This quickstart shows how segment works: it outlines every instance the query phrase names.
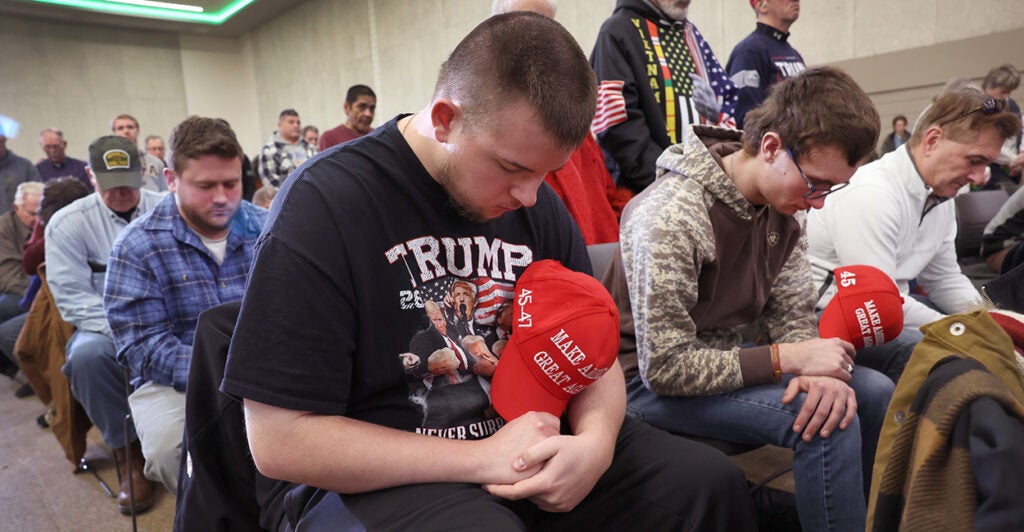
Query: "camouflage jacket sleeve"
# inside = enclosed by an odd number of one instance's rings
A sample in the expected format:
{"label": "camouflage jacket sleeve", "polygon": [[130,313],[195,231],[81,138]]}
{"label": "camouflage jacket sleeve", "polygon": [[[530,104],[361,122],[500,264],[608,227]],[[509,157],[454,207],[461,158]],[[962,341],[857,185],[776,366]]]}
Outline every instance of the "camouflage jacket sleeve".
{"label": "camouflage jacket sleeve", "polygon": [[698,280],[702,266],[714,259],[714,237],[706,206],[714,200],[701,187],[678,176],[669,175],[664,178],[670,180],[647,192],[647,200],[638,204],[623,224],[621,238],[622,253],[633,313],[640,373],[647,387],[659,395],[682,396],[708,395],[738,389],[744,386],[740,362],[739,335],[731,331],[699,335],[689,311],[698,301]]}
{"label": "camouflage jacket sleeve", "polygon": [[817,289],[812,280],[807,252],[806,213],[800,212],[795,215],[801,226],[801,235],[798,243],[775,281],[761,318],[762,325],[769,334],[772,341],[779,343],[788,343],[802,341],[817,337],[814,307],[817,296]]}

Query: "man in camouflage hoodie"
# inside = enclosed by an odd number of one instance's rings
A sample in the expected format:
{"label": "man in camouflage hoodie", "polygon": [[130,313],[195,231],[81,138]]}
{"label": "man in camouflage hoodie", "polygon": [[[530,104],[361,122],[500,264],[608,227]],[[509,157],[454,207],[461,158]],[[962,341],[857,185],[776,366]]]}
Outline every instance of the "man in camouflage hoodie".
{"label": "man in camouflage hoodie", "polygon": [[[703,436],[747,444],[772,444],[793,448],[798,513],[804,530],[864,530],[865,490],[882,421],[894,384],[874,370],[854,366],[854,345],[837,338],[817,338],[813,290],[802,229],[807,208],[821,208],[825,195],[847,183],[862,159],[872,151],[879,132],[879,118],[870,100],[849,76],[833,68],[817,68],[780,83],[762,106],[747,115],[745,132],[696,125],[683,143],[672,146],[658,159],[658,179],[625,208],[621,231],[621,261],[615,261],[608,281],[622,308],[632,308],[622,316],[625,338],[634,330],[640,374],[627,383],[630,412],[670,432]],[[756,330],[756,342],[744,342],[743,330]]]}

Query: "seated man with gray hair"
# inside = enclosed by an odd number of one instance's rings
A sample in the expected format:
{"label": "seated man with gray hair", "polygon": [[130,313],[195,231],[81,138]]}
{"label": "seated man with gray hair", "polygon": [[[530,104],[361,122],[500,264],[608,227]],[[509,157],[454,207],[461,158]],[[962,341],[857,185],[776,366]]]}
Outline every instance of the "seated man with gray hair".
{"label": "seated man with gray hair", "polygon": [[[815,284],[824,292],[817,306],[824,309],[836,291],[832,271],[841,266],[860,264],[877,267],[894,280],[903,296],[904,332],[894,343],[861,350],[857,356],[858,363],[878,369],[897,382],[909,357],[910,349],[896,349],[899,343],[914,345],[923,337],[918,328],[951,314],[969,311],[983,299],[959,266],[954,245],[957,229],[955,206],[950,200],[967,184],[982,185],[987,179],[986,167],[998,157],[1005,140],[1021,130],[1021,117],[1007,109],[1006,101],[973,88],[944,91],[923,115],[907,143],[857,171],[847,188],[828,198],[823,208],[808,214],[807,229],[811,269]],[[926,298],[911,294],[910,284],[913,279],[927,294]]]}
{"label": "seated man with gray hair", "polygon": [[[21,317],[26,311],[20,307],[20,302],[29,286],[29,276],[22,268],[23,247],[31,235],[36,219],[44,185],[36,180],[22,183],[17,186],[12,210],[0,216],[0,331],[4,322]],[[0,358],[0,372],[12,377],[17,371],[17,365],[14,361],[13,352],[7,351]],[[19,398],[32,394],[31,388],[26,383],[15,393]]]}

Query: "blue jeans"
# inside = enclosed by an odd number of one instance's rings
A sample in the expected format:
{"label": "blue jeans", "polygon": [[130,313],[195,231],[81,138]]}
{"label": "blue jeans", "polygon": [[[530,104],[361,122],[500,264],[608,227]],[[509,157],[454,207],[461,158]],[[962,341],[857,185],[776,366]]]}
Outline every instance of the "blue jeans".
{"label": "blue jeans", "polygon": [[698,397],[661,397],[647,389],[639,376],[627,384],[629,413],[669,432],[694,435],[753,445],[771,444],[793,449],[797,507],[803,530],[814,531],[839,530],[864,531],[866,516],[866,489],[870,487],[870,477],[879,433],[894,386],[890,378],[872,369],[857,367],[850,384],[856,393],[858,404],[858,418],[845,430],[836,430],[827,438],[814,437],[811,442],[803,442],[800,433],[793,432],[792,426],[806,397],[803,393],[788,405],[782,404],[781,399],[790,375],[781,383],[754,386],[719,395]]}
{"label": "blue jeans", "polygon": [[4,294],[0,294],[0,322],[6,321],[25,312],[20,307],[19,303],[22,296],[17,294],[2,293]]}
{"label": "blue jeans", "polygon": [[[66,359],[62,372],[69,378],[73,395],[81,403],[89,417],[101,433],[106,444],[112,448],[121,448],[126,446],[125,419],[129,412],[129,407],[126,390],[124,370],[116,361],[116,350],[112,340],[109,336],[100,333],[85,331],[76,331],[68,341]],[[135,441],[137,436],[133,425],[129,424],[127,437],[129,442]]]}
{"label": "blue jeans", "polygon": [[23,313],[0,323],[0,352],[8,358],[16,365],[18,364],[15,356],[14,349],[17,339],[27,319],[28,313]]}
{"label": "blue jeans", "polygon": [[923,339],[923,333],[915,328],[905,328],[899,336],[884,344],[859,350],[856,355],[855,362],[858,367],[863,366],[882,372],[890,378],[894,383],[898,382],[916,345]]}

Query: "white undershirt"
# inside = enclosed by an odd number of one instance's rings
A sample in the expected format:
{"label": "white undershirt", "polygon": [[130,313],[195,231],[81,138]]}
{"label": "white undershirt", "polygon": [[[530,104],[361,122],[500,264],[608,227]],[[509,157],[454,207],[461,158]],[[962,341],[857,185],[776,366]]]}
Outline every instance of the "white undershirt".
{"label": "white undershirt", "polygon": [[228,237],[227,235],[219,239],[210,239],[200,234],[196,233],[212,255],[217,264],[222,265],[226,251],[226,245]]}

